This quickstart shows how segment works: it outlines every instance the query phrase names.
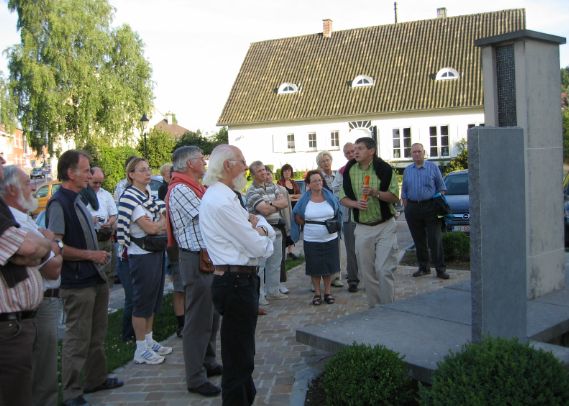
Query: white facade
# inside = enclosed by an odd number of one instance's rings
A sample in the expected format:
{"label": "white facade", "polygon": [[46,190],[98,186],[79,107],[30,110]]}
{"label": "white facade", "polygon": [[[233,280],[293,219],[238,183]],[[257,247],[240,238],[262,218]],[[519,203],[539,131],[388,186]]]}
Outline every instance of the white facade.
{"label": "white facade", "polygon": [[447,162],[458,154],[457,143],[467,137],[467,129],[472,126],[484,124],[484,114],[481,108],[458,112],[446,111],[427,115],[418,113],[412,114],[396,114],[385,116],[376,116],[367,120],[337,120],[276,124],[269,127],[260,125],[243,127],[229,127],[228,132],[229,143],[241,149],[248,163],[258,159],[267,164],[273,164],[275,169],[288,162],[297,172],[316,168],[315,158],[318,152],[325,150],[330,152],[333,158],[333,169],[337,169],[345,164],[342,148],[346,142],[354,142],[358,137],[371,136],[373,126],[377,128],[378,149],[379,155],[394,166],[405,167],[411,162],[410,150],[411,144],[419,142],[424,145],[428,158]]}

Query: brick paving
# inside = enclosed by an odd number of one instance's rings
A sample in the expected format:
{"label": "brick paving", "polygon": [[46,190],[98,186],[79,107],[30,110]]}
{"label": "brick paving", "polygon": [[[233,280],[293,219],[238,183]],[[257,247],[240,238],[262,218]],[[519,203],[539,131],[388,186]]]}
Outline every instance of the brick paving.
{"label": "brick paving", "polygon": [[[330,354],[295,342],[296,327],[321,323],[367,309],[364,290],[350,294],[346,288],[332,288],[337,302],[332,305],[311,306],[310,280],[304,273],[304,265],[290,270],[287,285],[290,290],[289,299],[276,301],[265,307],[269,314],[259,318],[256,334],[256,351],[254,378],[258,393],[254,405],[279,405],[303,404],[295,392],[295,383],[298,387],[298,377],[311,368],[318,370]],[[173,354],[166,357],[166,361],[159,366],[136,365],[131,362],[115,371],[118,376],[125,381],[124,387],[111,391],[105,391],[85,396],[89,403],[97,405],[155,405],[159,406],[206,405],[221,405],[221,397],[207,398],[186,392],[181,340],[173,336],[163,343],[174,348]],[[396,300],[435,290],[470,278],[470,272],[450,270],[451,279],[447,281],[437,279],[434,275],[413,279],[411,275],[415,268],[400,265],[396,273]],[[211,380],[220,385],[220,378],[216,377]]]}

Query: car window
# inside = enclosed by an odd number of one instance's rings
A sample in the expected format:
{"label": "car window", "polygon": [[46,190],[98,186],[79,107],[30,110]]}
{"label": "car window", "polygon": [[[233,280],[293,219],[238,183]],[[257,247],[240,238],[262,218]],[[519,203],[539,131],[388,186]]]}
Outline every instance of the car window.
{"label": "car window", "polygon": [[153,179],[150,183],[150,187],[152,191],[157,191],[160,187],[162,183],[162,182]]}
{"label": "car window", "polygon": [[48,190],[48,185],[43,185],[45,186],[41,186],[36,192],[36,197],[38,198],[47,196]]}
{"label": "car window", "polygon": [[446,195],[468,195],[468,174],[464,173],[464,174],[449,175],[445,180],[445,183],[447,187]]}
{"label": "car window", "polygon": [[59,188],[60,188],[61,184],[53,184],[52,187],[52,195],[56,193]]}

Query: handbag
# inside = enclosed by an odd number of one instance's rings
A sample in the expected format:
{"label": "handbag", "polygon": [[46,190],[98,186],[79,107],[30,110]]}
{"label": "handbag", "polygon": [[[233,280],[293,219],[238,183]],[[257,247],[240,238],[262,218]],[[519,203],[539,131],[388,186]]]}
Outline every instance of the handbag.
{"label": "handbag", "polygon": [[163,234],[152,235],[148,235],[139,238],[131,237],[131,240],[139,246],[144,250],[153,252],[157,252],[164,251],[167,247],[167,234],[165,233]]}
{"label": "handbag", "polygon": [[446,199],[444,195],[440,193],[438,193],[433,196],[434,205],[435,209],[435,214],[438,216],[445,216],[451,213],[451,210]]}
{"label": "handbag", "polygon": [[215,267],[210,257],[209,256],[207,249],[201,249],[199,255],[199,268],[200,272],[207,273],[213,273],[215,269]]}
{"label": "handbag", "polygon": [[333,218],[327,219],[324,221],[316,221],[306,220],[305,223],[309,224],[313,224],[324,225],[326,228],[329,234],[332,234],[337,232],[340,230],[340,226],[338,221],[335,217]]}

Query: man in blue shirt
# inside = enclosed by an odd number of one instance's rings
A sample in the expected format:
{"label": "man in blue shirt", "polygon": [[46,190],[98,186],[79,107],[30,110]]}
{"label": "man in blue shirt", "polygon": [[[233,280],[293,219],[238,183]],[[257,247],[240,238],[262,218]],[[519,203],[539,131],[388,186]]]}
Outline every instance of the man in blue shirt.
{"label": "man in blue shirt", "polygon": [[419,268],[412,276],[417,277],[431,274],[428,247],[430,251],[430,258],[435,266],[438,278],[449,279],[444,260],[444,255],[442,243],[442,220],[436,215],[433,197],[436,193],[444,193],[446,189],[441,173],[437,165],[425,160],[425,152],[422,144],[416,143],[411,146],[412,157],[414,162],[404,170],[401,199],[405,208],[405,215],[415,246]]}

